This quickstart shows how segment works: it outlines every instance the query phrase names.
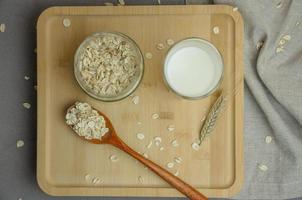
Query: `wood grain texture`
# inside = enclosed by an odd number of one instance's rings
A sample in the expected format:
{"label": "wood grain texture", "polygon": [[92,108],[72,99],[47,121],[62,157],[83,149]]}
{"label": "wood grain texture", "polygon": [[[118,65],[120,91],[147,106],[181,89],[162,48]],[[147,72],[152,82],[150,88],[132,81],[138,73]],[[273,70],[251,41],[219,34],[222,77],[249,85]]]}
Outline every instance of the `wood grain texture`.
{"label": "wood grain texture", "polygon": [[[49,194],[56,195],[93,195],[116,196],[182,196],[181,194],[127,155],[107,145],[94,145],[88,144],[77,137],[72,132],[64,123],[64,112],[75,100],[86,101],[106,114],[112,121],[117,132],[122,139],[136,150],[143,152],[149,141],[156,136],[161,136],[163,140],[164,151],[160,151],[153,146],[148,152],[149,158],[162,166],[171,161],[176,156],[183,157],[183,162],[170,172],[174,173],[177,168],[180,172],[180,178],[197,188],[205,195],[211,197],[229,197],[239,191],[243,181],[243,79],[243,22],[239,13],[233,11],[232,7],[221,5],[213,6],[141,6],[109,7],[57,7],[49,8],[40,15],[38,22],[38,136],[37,177],[40,187]],[[135,40],[144,53],[151,52],[153,56],[152,60],[145,59],[145,72],[143,80],[135,94],[140,97],[140,103],[135,106],[131,101],[131,97],[115,103],[103,103],[87,96],[77,84],[73,74],[73,57],[76,49],[86,36],[99,31],[118,31],[126,34]],[[223,56],[225,68],[224,73],[224,79],[219,89],[225,91],[233,91],[236,85],[236,95],[230,98],[228,107],[211,136],[204,143],[199,151],[193,151],[191,147],[192,141],[197,138],[202,124],[201,120],[216,98],[218,93],[201,100],[190,101],[179,98],[167,90],[162,79],[162,62],[167,49],[160,51],[156,49],[156,43],[164,43],[169,37],[176,41],[193,36],[208,40],[216,46]],[[85,174],[99,177],[103,180],[102,184],[95,185],[85,180]],[[154,112],[164,116],[169,116],[159,120],[152,120],[151,116]],[[66,29],[61,22],[67,17],[71,20],[71,26]],[[146,135],[143,141],[136,140],[136,135],[140,131]],[[178,139],[180,147],[173,148],[170,143],[172,139]],[[119,161],[112,163],[108,157],[112,154],[119,156]],[[176,127],[174,133],[169,133],[166,127],[172,123]],[[219,26],[220,34],[214,34],[212,30],[214,26]],[[145,178],[142,183],[138,181],[138,176]],[[142,124],[138,125],[139,120]]]}

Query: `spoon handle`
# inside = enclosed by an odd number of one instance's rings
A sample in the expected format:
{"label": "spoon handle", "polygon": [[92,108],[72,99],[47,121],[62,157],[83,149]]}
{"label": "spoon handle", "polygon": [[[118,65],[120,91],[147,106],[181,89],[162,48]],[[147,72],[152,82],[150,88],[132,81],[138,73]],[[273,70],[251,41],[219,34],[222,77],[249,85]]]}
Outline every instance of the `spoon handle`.
{"label": "spoon handle", "polygon": [[168,183],[190,199],[195,200],[207,200],[207,198],[194,188],[166,170],[148,159],[147,159],[140,154],[135,151],[126,144],[121,140],[121,139],[117,138],[111,144],[114,146],[127,153],[143,164],[158,175]]}

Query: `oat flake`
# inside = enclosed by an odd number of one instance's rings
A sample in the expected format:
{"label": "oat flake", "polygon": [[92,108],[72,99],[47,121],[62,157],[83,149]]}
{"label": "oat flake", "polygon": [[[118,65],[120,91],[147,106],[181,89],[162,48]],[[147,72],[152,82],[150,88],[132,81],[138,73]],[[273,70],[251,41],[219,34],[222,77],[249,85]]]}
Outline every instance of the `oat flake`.
{"label": "oat flake", "polygon": [[159,118],[159,114],[155,113],[153,114],[152,115],[152,119],[158,119]]}
{"label": "oat flake", "polygon": [[279,45],[283,45],[287,42],[283,39],[282,39],[279,41]]}
{"label": "oat flake", "polygon": [[158,43],[156,46],[158,50],[163,50],[165,47],[163,43]]}
{"label": "oat flake", "polygon": [[287,34],[288,35],[284,35],[283,38],[284,39],[288,41],[291,40],[291,36]]}
{"label": "oat flake", "polygon": [[200,147],[198,143],[194,142],[194,144],[193,142],[191,146],[194,150],[198,151]]}
{"label": "oat flake", "polygon": [[140,100],[139,96],[135,96],[132,98],[132,102],[135,104],[138,104],[139,102],[139,98]]}
{"label": "oat flake", "polygon": [[85,180],[87,181],[91,180],[91,175],[89,174],[85,174]]}
{"label": "oat flake", "polygon": [[175,156],[174,161],[179,164],[182,162],[182,158],[180,157],[176,157]]}
{"label": "oat flake", "polygon": [[145,138],[144,134],[142,133],[138,133],[137,135],[137,139],[142,140]]}
{"label": "oat flake", "polygon": [[123,0],[119,0],[119,4],[121,5],[125,5],[125,1]]}
{"label": "oat flake", "polygon": [[276,6],[277,8],[281,8],[282,6],[282,2],[280,2],[282,1],[278,2]]}
{"label": "oat flake", "polygon": [[172,146],[174,147],[178,147],[179,145],[178,141],[175,139],[171,141]]}
{"label": "oat flake", "polygon": [[5,32],[6,25],[3,23],[1,23],[0,26],[0,32]]}
{"label": "oat flake", "polygon": [[179,171],[177,170],[174,174],[174,176],[179,176]]}
{"label": "oat flake", "polygon": [[256,49],[259,50],[261,49],[264,43],[263,41],[259,41],[256,46]]}
{"label": "oat flake", "polygon": [[166,164],[167,168],[171,168],[170,169],[174,167],[174,163],[170,162],[168,164],[167,162],[167,166]]}
{"label": "oat flake", "polygon": [[168,125],[167,129],[170,133],[171,132],[175,130],[175,126],[173,125]]}
{"label": "oat flake", "polygon": [[220,30],[218,26],[214,26],[216,27],[213,27],[213,33],[215,34],[219,34]]}
{"label": "oat flake", "polygon": [[162,142],[162,138],[158,136],[154,137],[154,139],[155,143],[156,141],[160,143]]}
{"label": "oat flake", "polygon": [[272,137],[270,136],[266,136],[265,138],[265,142],[268,144],[272,142]]}
{"label": "oat flake", "polygon": [[284,48],[282,47],[277,47],[276,49],[276,53],[279,53],[284,51]]}
{"label": "oat flake", "polygon": [[66,18],[65,19],[64,17],[63,22],[64,27],[68,28],[69,26],[70,28],[71,23],[70,19]]}
{"label": "oat flake", "polygon": [[161,0],[157,0],[158,4],[161,4]]}
{"label": "oat flake", "polygon": [[148,154],[147,153],[143,153],[143,156],[146,158],[148,158]]}
{"label": "oat flake", "polygon": [[26,80],[29,80],[31,78],[28,76],[24,76],[25,81]]}
{"label": "oat flake", "polygon": [[112,155],[108,158],[113,162],[117,162],[118,160],[118,159],[117,155],[113,155],[115,154]]}
{"label": "oat flake", "polygon": [[171,46],[172,45],[174,44],[174,40],[172,39],[168,39],[167,38],[166,43]]}
{"label": "oat flake", "polygon": [[143,183],[144,180],[142,176],[139,176],[138,179],[139,182],[142,183]]}
{"label": "oat flake", "polygon": [[145,57],[148,59],[152,59],[153,56],[152,53],[148,52],[145,54]]}
{"label": "oat flake", "polygon": [[146,146],[149,150],[150,149],[153,143],[151,140],[148,145]]}
{"label": "oat flake", "polygon": [[92,180],[93,185],[94,184],[97,184],[101,182],[100,178],[96,177],[95,176]]}
{"label": "oat flake", "polygon": [[162,151],[164,150],[164,147],[160,147],[159,150]]}
{"label": "oat flake", "polygon": [[17,148],[23,147],[24,145],[24,141],[22,140],[18,140],[16,144]]}
{"label": "oat flake", "polygon": [[268,169],[268,167],[267,166],[263,164],[259,164],[258,167],[261,171],[267,171]]}
{"label": "oat flake", "polygon": [[25,102],[22,104],[24,108],[29,109],[31,108],[31,104],[30,104],[26,102]]}
{"label": "oat flake", "polygon": [[233,9],[234,13],[236,11],[238,11],[238,7],[234,7]]}

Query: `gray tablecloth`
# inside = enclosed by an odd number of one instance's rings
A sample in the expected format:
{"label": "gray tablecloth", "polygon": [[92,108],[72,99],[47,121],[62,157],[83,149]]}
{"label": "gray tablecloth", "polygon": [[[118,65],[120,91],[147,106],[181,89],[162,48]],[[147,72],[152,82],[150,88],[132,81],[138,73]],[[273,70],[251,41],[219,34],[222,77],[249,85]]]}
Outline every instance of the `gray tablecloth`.
{"label": "gray tablecloth", "polygon": [[[188,0],[187,3],[208,3],[229,4],[238,7],[245,21],[245,164],[246,171],[244,188],[235,198],[240,199],[280,199],[293,198],[302,196],[302,41],[302,0],[290,1],[272,0],[244,1],[218,0],[213,2],[205,0]],[[47,0],[43,1],[27,0],[0,0],[0,23],[6,23],[5,33],[0,32],[0,112],[0,200],[16,200],[20,197],[24,200],[71,199],[108,199],[100,197],[50,197],[42,192],[37,185],[35,176],[36,156],[36,92],[34,88],[36,81],[36,56],[34,52],[36,33],[35,25],[38,16],[45,8],[55,5],[101,5],[105,1],[81,0]],[[129,0],[125,4],[157,4],[157,1]],[[186,1],[174,0],[166,1],[162,0],[162,4],[184,4]],[[24,146],[19,148],[16,147],[16,140],[24,140]],[[31,108],[27,109],[21,104],[25,102],[31,103]],[[272,139],[271,143],[266,136],[270,136]],[[30,80],[25,80],[24,76],[28,76]]]}

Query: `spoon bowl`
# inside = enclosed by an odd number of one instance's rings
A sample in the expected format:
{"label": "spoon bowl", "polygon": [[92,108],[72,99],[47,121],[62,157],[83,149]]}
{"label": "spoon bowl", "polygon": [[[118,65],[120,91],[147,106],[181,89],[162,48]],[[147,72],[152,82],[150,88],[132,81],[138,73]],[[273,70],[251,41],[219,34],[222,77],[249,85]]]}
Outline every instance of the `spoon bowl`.
{"label": "spoon bowl", "polygon": [[[207,197],[206,197],[194,188],[166,170],[140,154],[131,148],[119,138],[109,118],[104,114],[93,107],[91,108],[97,111],[99,115],[103,116],[106,126],[109,130],[99,139],[88,139],[83,136],[80,136],[76,133],[78,136],[87,141],[94,144],[107,144],[112,145],[128,154],[140,162],[151,170],[180,192],[187,196],[189,199],[196,200],[207,200]],[[76,106],[74,105],[68,108],[67,112]],[[70,124],[69,127],[73,128]]]}

